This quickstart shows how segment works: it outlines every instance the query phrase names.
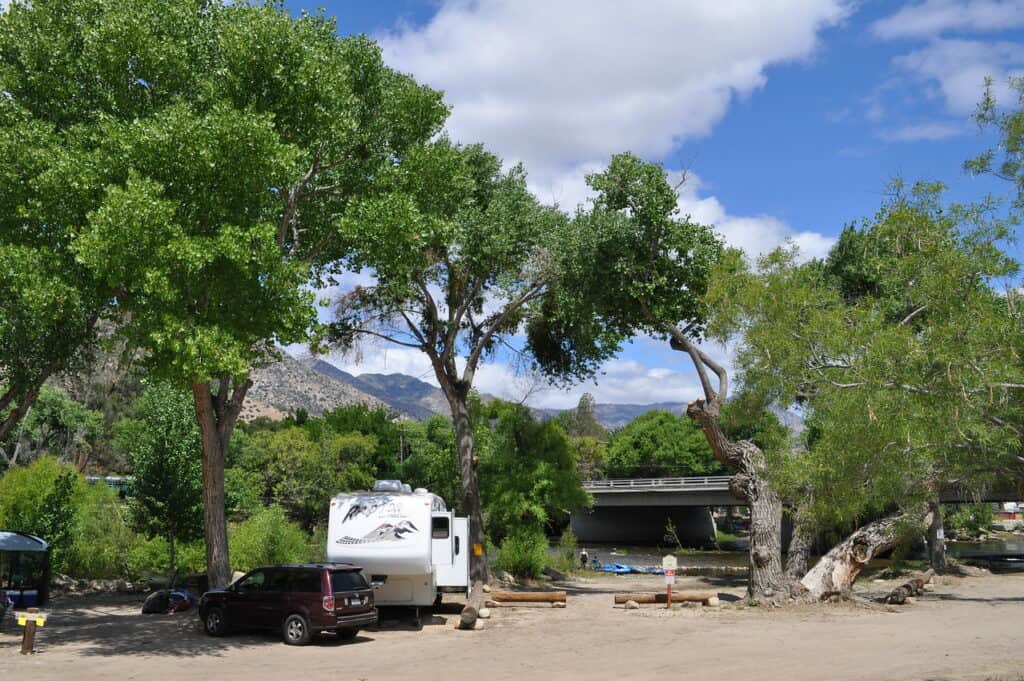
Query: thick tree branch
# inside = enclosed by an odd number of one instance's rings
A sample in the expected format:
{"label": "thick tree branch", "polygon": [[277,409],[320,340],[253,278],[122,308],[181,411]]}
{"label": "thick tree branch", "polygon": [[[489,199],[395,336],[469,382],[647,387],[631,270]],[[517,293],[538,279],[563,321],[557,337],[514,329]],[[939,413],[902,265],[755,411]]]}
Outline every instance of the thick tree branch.
{"label": "thick tree branch", "polygon": [[529,302],[542,294],[548,283],[545,278],[536,282],[530,287],[518,298],[508,303],[501,312],[484,321],[481,328],[485,328],[484,333],[475,342],[467,361],[463,377],[464,382],[470,380],[474,374],[483,352],[491,338],[502,326],[514,312],[516,312]]}

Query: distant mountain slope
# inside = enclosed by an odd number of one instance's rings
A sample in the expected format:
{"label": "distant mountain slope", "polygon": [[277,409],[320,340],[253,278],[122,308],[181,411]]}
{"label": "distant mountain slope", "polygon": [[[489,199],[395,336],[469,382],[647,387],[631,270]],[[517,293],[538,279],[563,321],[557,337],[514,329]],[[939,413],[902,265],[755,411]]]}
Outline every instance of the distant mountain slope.
{"label": "distant mountain slope", "polygon": [[313,370],[302,362],[286,354],[280,361],[259,369],[253,373],[253,384],[248,393],[243,406],[242,418],[248,420],[262,415],[272,418],[280,418],[299,409],[305,409],[310,415],[317,416],[336,407],[354,404],[364,404],[368,406],[383,406],[383,402],[346,381],[335,379]]}
{"label": "distant mountain slope", "polygon": [[440,389],[414,377],[402,374],[362,374],[355,376],[323,360],[315,360],[311,366],[313,370],[332,379],[343,382],[386,403],[394,409],[415,419],[424,420],[436,414],[448,415],[449,411],[448,405]]}

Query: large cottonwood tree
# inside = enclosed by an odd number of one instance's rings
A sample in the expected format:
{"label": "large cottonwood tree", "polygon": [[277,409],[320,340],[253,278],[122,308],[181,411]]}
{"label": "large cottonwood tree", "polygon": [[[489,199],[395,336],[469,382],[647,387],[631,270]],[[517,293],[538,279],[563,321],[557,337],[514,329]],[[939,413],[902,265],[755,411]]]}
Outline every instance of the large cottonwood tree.
{"label": "large cottonwood tree", "polygon": [[729,489],[751,508],[750,571],[749,593],[753,597],[776,597],[788,585],[781,563],[782,503],[770,480],[764,451],[749,439],[732,440],[722,428],[721,412],[730,392],[727,370],[701,347],[709,311],[706,302],[709,278],[722,257],[722,247],[712,228],[694,223],[679,215],[676,192],[661,167],[628,154],[614,156],[607,170],[587,177],[597,195],[590,210],[578,212],[573,222],[573,238],[559,254],[561,277],[548,305],[531,325],[531,341],[546,372],[562,373],[568,368],[585,371],[599,357],[591,352],[598,347],[612,352],[624,338],[648,333],[688,356],[698,375],[703,395],[688,406],[687,415],[699,423],[715,457],[732,472]]}
{"label": "large cottonwood tree", "polygon": [[503,348],[517,353],[521,350],[513,339],[548,292],[556,276],[552,257],[566,221],[562,213],[540,206],[528,189],[522,167],[503,170],[499,159],[479,146],[460,146],[443,137],[411,153],[376,178],[385,193],[356,202],[343,222],[350,242],[349,266],[370,271],[376,279],[372,285],[353,289],[339,298],[329,340],[347,350],[361,339],[378,338],[390,344],[419,351],[425,354],[450,407],[455,431],[462,485],[462,510],[470,519],[471,577],[476,586],[488,579],[484,528],[469,400],[480,365]]}
{"label": "large cottonwood tree", "polygon": [[352,200],[375,190],[377,172],[435,134],[447,113],[438,94],[385,67],[377,46],[364,38],[339,39],[334,23],[316,14],[293,19],[280,5],[169,0],[38,0],[15,3],[0,17],[1,103],[28,133],[38,130],[55,138],[55,158],[40,170],[13,168],[12,176],[27,183],[49,180],[54,190],[39,201],[82,207],[75,213],[17,224],[28,233],[47,234],[59,225],[67,236],[56,244],[97,279],[120,318],[120,332],[143,351],[152,372],[191,389],[201,434],[207,567],[214,587],[229,582],[223,481],[224,455],[250,384],[250,369],[273,353],[274,345],[305,340],[316,320],[313,294],[307,289],[335,273],[340,254],[339,220]]}

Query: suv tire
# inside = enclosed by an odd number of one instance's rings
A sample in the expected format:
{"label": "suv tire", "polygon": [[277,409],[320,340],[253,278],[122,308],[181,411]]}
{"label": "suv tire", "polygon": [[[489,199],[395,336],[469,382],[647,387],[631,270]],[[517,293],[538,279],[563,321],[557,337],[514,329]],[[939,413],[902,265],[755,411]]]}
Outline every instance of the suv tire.
{"label": "suv tire", "polygon": [[209,635],[218,637],[225,635],[228,631],[228,623],[224,609],[218,606],[214,606],[209,608],[203,618],[204,631]]}
{"label": "suv tire", "polygon": [[289,645],[306,645],[311,641],[312,633],[308,621],[301,614],[292,614],[285,618],[282,626],[284,642]]}

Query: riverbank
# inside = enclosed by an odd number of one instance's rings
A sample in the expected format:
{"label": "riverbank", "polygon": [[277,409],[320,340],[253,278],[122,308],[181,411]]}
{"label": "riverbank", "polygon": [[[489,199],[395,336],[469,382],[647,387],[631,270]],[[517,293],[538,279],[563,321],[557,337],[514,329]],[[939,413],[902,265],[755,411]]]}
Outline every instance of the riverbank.
{"label": "riverbank", "polygon": [[[398,681],[494,681],[556,678],[562,681],[640,680],[682,676],[688,679],[756,678],[761,681],[880,680],[1017,680],[1024,671],[1020,640],[1024,611],[1024,574],[937,578],[935,591],[902,608],[853,604],[795,606],[779,609],[743,605],[743,581],[726,578],[680,578],[677,588],[712,588],[724,595],[722,607],[679,607],[670,611],[654,605],[631,611],[612,605],[614,592],[663,589],[661,577],[595,575],[562,585],[569,591],[568,608],[532,607],[496,608],[482,631],[455,631],[458,605],[447,605],[417,632],[406,623],[362,634],[351,644],[327,638],[307,648],[289,648],[272,634],[239,634],[216,640],[202,635],[194,615],[142,616],[136,596],[65,597],[53,602],[47,626],[40,630],[38,655],[17,655],[17,635],[9,623],[0,634],[0,671],[7,677],[51,681],[117,679],[175,680],[212,677],[220,681],[276,679]],[[869,596],[886,592],[897,583],[867,581],[857,587],[858,594]]]}

